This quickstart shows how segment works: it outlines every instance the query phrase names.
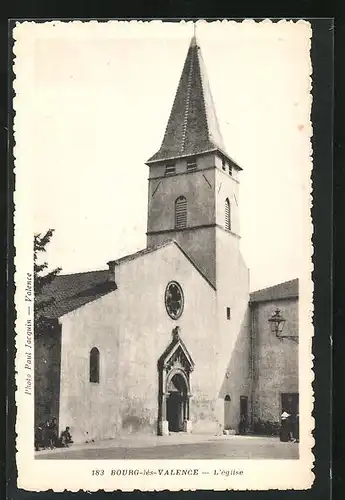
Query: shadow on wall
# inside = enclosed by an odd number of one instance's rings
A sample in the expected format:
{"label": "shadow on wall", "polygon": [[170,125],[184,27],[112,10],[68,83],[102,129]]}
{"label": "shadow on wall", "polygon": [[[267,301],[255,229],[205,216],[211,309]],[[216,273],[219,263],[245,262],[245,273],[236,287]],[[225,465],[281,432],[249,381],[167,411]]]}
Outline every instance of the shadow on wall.
{"label": "shadow on wall", "polygon": [[39,333],[35,332],[35,342],[34,351],[35,357],[34,372],[35,382],[34,391],[35,413],[35,427],[36,427],[47,420],[59,415],[60,395],[60,380],[61,358],[61,326],[57,320],[50,321],[50,328],[45,331]]}
{"label": "shadow on wall", "polygon": [[224,423],[223,421],[224,430],[232,430],[238,432],[243,426],[248,427],[248,418],[249,412],[248,403],[250,392],[250,342],[249,313],[248,309],[244,315],[241,325],[240,330],[235,342],[218,397],[224,401]]}
{"label": "shadow on wall", "polygon": [[143,433],[143,432],[152,434],[156,434],[156,424],[152,424],[152,423],[148,417],[142,416],[140,417],[136,415],[127,415],[122,421],[122,429],[126,434],[139,433]]}

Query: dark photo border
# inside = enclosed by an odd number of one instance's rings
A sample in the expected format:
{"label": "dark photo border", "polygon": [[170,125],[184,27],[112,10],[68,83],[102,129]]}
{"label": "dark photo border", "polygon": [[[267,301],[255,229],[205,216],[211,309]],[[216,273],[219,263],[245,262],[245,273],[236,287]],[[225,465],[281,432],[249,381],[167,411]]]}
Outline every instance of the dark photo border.
{"label": "dark photo border", "polygon": [[[178,492],[179,498],[183,500],[189,496],[199,500],[212,497],[225,498],[233,495],[251,499],[253,494],[263,500],[293,497],[297,499],[330,499],[331,477],[331,394],[332,372],[331,355],[332,309],[333,227],[333,110],[334,105],[333,48],[334,20],[310,18],[305,7],[295,18],[282,17],[288,19],[304,18],[311,22],[313,33],[311,55],[313,68],[312,111],[313,136],[312,141],[314,166],[312,175],[313,191],[312,215],[314,227],[313,243],[314,247],[313,265],[314,297],[314,319],[315,335],[313,341],[315,380],[313,385],[315,393],[314,415],[315,419],[315,447],[313,451],[315,456],[315,482],[310,490],[301,491],[227,492]],[[8,141],[8,168],[1,199],[6,211],[7,229],[4,236],[7,243],[5,254],[8,264],[4,276],[4,283],[7,289],[7,302],[4,309],[7,333],[3,352],[8,356],[3,380],[7,381],[6,426],[3,427],[6,445],[6,499],[21,499],[66,497],[89,498],[88,492],[68,493],[55,493],[51,491],[38,493],[19,490],[16,485],[15,442],[15,374],[14,365],[15,351],[14,324],[16,316],[14,305],[14,261],[15,249],[13,243],[13,192],[15,184],[13,151],[12,64],[12,29],[14,21],[10,20],[8,26],[8,59],[5,63],[8,76],[8,120],[5,112],[5,124],[8,128],[8,140],[5,135],[5,145]],[[148,8],[128,8],[125,17],[120,16],[120,11],[109,19],[160,19],[179,22],[181,18],[166,17],[176,15],[182,5],[182,19],[205,18],[212,21],[221,18],[240,20],[244,18],[234,17],[235,11],[228,17],[222,8],[218,9],[218,17],[206,16],[205,5],[194,5],[190,2],[171,2],[165,14],[156,12],[151,17],[138,17],[146,9],[146,16],[150,13]],[[43,6],[45,18],[39,17],[38,2],[13,2],[11,15],[16,21],[28,19],[37,21],[58,20],[71,20],[78,18],[75,12],[64,18],[58,15],[58,2]],[[135,492],[131,493],[98,491],[92,494],[98,498],[134,496],[140,498],[159,496],[171,497],[175,492]],[[91,19],[106,21],[104,17],[91,17],[91,5],[86,2],[76,1],[73,6],[86,22]],[[253,11],[246,16],[261,21],[264,17],[256,18]],[[265,17],[278,21],[282,16],[278,19],[267,14]],[[337,131],[339,143],[343,140]],[[17,7],[20,3],[21,13]],[[338,112],[345,114],[343,109]],[[265,10],[261,4],[261,11]]]}

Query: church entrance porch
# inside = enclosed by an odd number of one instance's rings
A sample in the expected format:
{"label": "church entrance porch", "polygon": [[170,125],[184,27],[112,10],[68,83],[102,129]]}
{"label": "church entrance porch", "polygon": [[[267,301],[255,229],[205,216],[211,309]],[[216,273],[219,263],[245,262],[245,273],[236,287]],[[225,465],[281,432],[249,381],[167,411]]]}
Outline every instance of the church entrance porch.
{"label": "church entrance porch", "polygon": [[191,425],[189,407],[189,402],[191,397],[190,388],[190,374],[193,369],[194,364],[188,352],[179,335],[179,328],[173,329],[173,340],[158,361],[159,380],[158,409],[158,435],[167,435],[173,432],[191,432]]}

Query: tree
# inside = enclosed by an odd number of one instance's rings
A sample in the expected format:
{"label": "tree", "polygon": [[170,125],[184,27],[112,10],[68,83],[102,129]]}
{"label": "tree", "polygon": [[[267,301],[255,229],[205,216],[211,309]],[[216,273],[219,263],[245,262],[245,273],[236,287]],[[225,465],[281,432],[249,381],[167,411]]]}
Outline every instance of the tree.
{"label": "tree", "polygon": [[48,229],[44,235],[40,233],[34,235],[34,290],[35,294],[34,311],[34,316],[35,334],[40,335],[46,331],[53,329],[53,322],[50,320],[44,317],[44,312],[46,308],[54,303],[55,299],[54,297],[44,298],[42,293],[45,287],[49,285],[61,271],[59,267],[47,272],[48,264],[47,262],[39,263],[39,255],[46,251],[46,248],[50,241],[54,233],[54,229]]}

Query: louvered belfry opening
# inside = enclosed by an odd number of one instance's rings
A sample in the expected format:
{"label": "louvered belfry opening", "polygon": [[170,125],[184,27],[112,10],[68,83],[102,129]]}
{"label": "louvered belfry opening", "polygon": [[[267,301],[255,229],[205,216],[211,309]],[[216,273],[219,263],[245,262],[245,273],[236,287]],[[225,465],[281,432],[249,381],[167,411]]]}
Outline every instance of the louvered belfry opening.
{"label": "louvered belfry opening", "polygon": [[165,175],[172,175],[176,173],[176,167],[175,163],[167,163],[165,169]]}
{"label": "louvered belfry opening", "polygon": [[183,196],[181,196],[175,200],[175,228],[185,228],[187,225],[187,199]]}
{"label": "louvered belfry opening", "polygon": [[226,198],[225,203],[225,229],[230,231],[231,229],[231,216],[230,203],[228,198]]}
{"label": "louvered belfry opening", "polygon": [[187,171],[197,170],[197,162],[195,157],[194,157],[187,159]]}

